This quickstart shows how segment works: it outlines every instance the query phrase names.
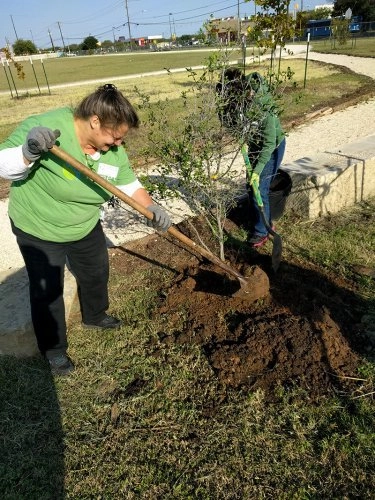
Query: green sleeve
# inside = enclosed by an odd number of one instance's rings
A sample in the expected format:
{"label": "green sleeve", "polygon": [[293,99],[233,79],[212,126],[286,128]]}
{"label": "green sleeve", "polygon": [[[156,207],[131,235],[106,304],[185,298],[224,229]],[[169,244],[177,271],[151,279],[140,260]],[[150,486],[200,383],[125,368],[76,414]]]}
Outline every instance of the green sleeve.
{"label": "green sleeve", "polygon": [[255,172],[260,175],[268,161],[270,160],[271,156],[277,145],[276,128],[276,123],[277,117],[271,113],[267,113],[264,121],[263,130],[263,135],[262,148],[259,154],[257,162],[254,169]]}

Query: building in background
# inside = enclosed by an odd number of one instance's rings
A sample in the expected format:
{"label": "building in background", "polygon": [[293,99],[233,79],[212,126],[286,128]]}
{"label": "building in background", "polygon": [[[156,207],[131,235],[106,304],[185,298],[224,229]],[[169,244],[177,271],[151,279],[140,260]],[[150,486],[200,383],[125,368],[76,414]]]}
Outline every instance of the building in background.
{"label": "building in background", "polygon": [[241,37],[245,35],[246,37],[248,28],[254,27],[254,22],[250,21],[250,18],[246,17],[242,18],[231,16],[232,17],[218,18],[213,18],[209,20],[206,31],[210,34],[211,38],[214,38],[218,42],[226,44],[237,41]]}

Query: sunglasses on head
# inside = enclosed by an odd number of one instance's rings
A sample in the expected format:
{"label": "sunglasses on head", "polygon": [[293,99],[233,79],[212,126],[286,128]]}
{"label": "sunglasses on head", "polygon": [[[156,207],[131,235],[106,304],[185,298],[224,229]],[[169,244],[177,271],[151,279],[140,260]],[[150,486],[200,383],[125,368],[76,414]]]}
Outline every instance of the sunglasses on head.
{"label": "sunglasses on head", "polygon": [[111,84],[106,84],[99,88],[100,89],[101,89],[105,91],[117,91],[117,87],[115,85]]}

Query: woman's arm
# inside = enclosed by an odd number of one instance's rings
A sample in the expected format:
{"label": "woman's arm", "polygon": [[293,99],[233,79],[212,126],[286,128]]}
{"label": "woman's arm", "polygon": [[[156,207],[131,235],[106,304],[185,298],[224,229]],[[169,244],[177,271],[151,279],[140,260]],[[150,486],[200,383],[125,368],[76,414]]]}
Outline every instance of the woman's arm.
{"label": "woman's arm", "polygon": [[16,147],[0,150],[0,177],[12,181],[22,180],[26,179],[30,172],[33,163],[31,163],[24,158],[21,145]]}

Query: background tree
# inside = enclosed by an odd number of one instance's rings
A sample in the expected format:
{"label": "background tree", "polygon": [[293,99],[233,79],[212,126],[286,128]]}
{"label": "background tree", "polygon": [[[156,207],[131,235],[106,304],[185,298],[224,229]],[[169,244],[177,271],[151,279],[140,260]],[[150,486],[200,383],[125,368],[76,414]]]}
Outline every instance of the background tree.
{"label": "background tree", "polygon": [[332,16],[339,16],[344,15],[349,7],[352,11],[352,16],[362,16],[364,22],[375,21],[375,0],[334,0],[334,7]]}
{"label": "background tree", "polygon": [[98,48],[98,39],[93,36],[87,36],[83,41],[81,45],[81,50],[94,50]]}
{"label": "background tree", "polygon": [[328,8],[319,8],[319,9],[306,12],[306,17],[310,20],[315,20],[326,19],[332,17],[332,9]]}
{"label": "background tree", "polygon": [[13,45],[13,49],[14,53],[16,56],[23,55],[30,55],[38,53],[38,51],[35,45],[32,41],[28,40],[18,39]]}
{"label": "background tree", "polygon": [[101,47],[104,49],[107,49],[112,48],[114,44],[113,45],[113,41],[109,40],[105,40],[101,43]]}
{"label": "background tree", "polygon": [[299,36],[303,36],[305,32],[307,25],[308,21],[313,20],[318,20],[330,18],[332,17],[332,9],[328,8],[320,8],[316,10],[311,10],[297,11],[296,16],[296,26]]}
{"label": "background tree", "polygon": [[333,17],[331,26],[334,39],[338,41],[340,45],[345,45],[349,39],[349,20],[348,20],[344,18],[334,18]]}
{"label": "background tree", "polygon": [[79,50],[80,50],[80,44],[78,44],[74,43],[76,44],[71,44],[68,46],[68,50],[72,51],[70,52],[75,52]]}

